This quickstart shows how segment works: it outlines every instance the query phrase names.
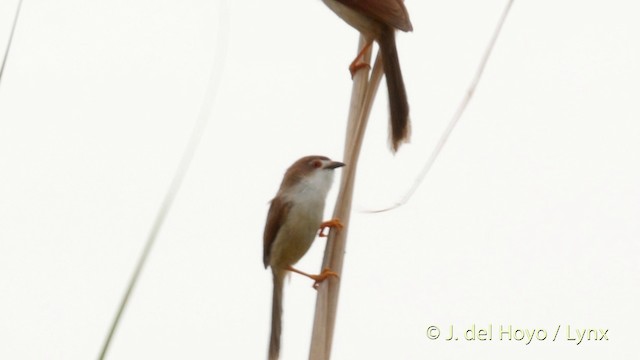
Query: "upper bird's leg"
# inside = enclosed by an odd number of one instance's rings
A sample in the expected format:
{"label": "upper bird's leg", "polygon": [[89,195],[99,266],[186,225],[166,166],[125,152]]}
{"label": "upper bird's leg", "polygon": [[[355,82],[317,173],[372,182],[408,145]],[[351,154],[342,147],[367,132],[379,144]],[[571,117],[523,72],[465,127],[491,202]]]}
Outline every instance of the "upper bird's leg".
{"label": "upper bird's leg", "polygon": [[329,220],[322,223],[321,224],[319,230],[319,237],[327,237],[329,233],[325,234],[324,231],[327,228],[335,228],[339,230],[341,230],[344,226],[340,220],[336,218]]}
{"label": "upper bird's leg", "polygon": [[363,58],[365,52],[371,47],[373,41],[371,40],[370,39],[360,51],[350,65],[349,68],[351,74],[352,80],[357,71],[363,68],[370,68],[370,65],[360,60]]}
{"label": "upper bird's leg", "polygon": [[320,283],[327,279],[327,278],[332,276],[339,277],[337,273],[334,272],[327,268],[324,269],[320,274],[316,275],[309,274],[301,271],[292,267],[293,266],[287,266],[286,269],[293,272],[303,275],[312,279],[315,280],[315,281],[312,288],[317,289]]}

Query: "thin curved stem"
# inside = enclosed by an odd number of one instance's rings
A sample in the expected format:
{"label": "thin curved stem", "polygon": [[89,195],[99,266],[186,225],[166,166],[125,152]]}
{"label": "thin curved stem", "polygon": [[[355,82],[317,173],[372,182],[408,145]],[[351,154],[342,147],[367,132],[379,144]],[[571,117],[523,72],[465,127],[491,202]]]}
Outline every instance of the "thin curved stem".
{"label": "thin curved stem", "polygon": [[22,0],[19,0],[14,19],[7,44],[3,57],[2,63],[0,65],[0,85],[2,82],[5,67],[11,47],[15,31],[19,16],[22,4]]}
{"label": "thin curved stem", "polygon": [[209,82],[201,108],[186,148],[179,163],[175,173],[154,220],[143,249],[111,325],[98,358],[101,360],[105,357],[122,316],[148,257],[181,185],[201,138],[211,113],[220,83],[226,57],[229,26],[229,14],[225,0],[220,2],[220,25],[218,33],[216,57],[213,64]]}
{"label": "thin curved stem", "polygon": [[488,45],[485,51],[474,76],[457,109],[438,141],[427,160],[421,171],[414,181],[413,185],[401,199],[392,206],[378,210],[368,211],[373,213],[389,211],[399,207],[407,203],[422,183],[435,162],[457,124],[471,100],[479,83],[485,68],[508,14],[514,0],[508,0]]}

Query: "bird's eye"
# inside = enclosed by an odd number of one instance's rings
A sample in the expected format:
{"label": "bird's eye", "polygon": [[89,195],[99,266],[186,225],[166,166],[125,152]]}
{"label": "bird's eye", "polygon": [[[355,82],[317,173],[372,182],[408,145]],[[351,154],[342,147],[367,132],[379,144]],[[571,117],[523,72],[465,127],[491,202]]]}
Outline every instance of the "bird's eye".
{"label": "bird's eye", "polygon": [[322,166],[322,162],[319,160],[315,160],[312,162],[312,166],[315,168],[320,168]]}

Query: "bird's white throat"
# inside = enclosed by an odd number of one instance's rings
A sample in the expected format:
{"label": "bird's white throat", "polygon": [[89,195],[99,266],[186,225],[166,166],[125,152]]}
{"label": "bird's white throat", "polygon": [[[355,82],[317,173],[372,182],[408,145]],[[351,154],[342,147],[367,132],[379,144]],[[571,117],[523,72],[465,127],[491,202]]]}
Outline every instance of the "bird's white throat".
{"label": "bird's white throat", "polygon": [[323,202],[333,182],[334,172],[328,169],[318,169],[302,179],[301,179],[299,183],[292,187],[291,191],[289,192],[288,197],[295,202],[312,203]]}

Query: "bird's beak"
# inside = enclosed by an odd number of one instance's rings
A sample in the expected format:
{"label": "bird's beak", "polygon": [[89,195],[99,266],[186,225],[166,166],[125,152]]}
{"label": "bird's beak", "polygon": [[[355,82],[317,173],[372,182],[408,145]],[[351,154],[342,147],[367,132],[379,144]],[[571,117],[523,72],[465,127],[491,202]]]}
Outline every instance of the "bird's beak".
{"label": "bird's beak", "polygon": [[323,168],[328,169],[334,169],[345,166],[345,164],[341,162],[333,161],[331,161]]}

